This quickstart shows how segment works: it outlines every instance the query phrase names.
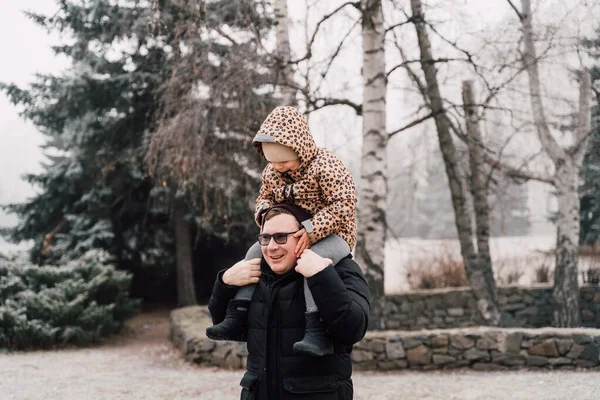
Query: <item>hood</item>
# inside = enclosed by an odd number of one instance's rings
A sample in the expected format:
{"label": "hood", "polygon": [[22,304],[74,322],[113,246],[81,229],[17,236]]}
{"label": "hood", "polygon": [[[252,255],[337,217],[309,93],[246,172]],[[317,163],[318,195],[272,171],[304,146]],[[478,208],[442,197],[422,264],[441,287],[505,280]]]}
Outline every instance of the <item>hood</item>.
{"label": "hood", "polygon": [[319,150],[309,130],[307,121],[294,107],[284,106],[275,108],[267,117],[253,140],[253,144],[261,156],[265,158],[262,149],[262,143],[268,142],[281,144],[292,148],[298,155],[301,162],[301,166],[305,166],[318,154]]}

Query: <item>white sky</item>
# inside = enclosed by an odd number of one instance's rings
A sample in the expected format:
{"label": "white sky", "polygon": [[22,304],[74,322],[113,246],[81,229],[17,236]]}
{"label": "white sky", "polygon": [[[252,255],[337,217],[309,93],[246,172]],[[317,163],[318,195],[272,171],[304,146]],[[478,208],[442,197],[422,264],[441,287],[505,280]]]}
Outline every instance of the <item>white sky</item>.
{"label": "white sky", "polygon": [[[23,0],[15,1],[3,0],[0,15],[0,54],[5,55],[0,63],[0,82],[24,85],[31,82],[35,73],[57,72],[66,65],[66,60],[55,57],[50,48],[51,44],[56,43],[57,37],[52,38],[23,15],[21,10],[33,10],[37,12],[52,13],[56,8],[55,0]],[[42,137],[31,124],[24,122],[13,105],[2,93],[0,97],[0,172],[0,204],[22,201],[33,193],[33,188],[21,179],[22,173],[40,171],[41,152],[39,146],[42,142]],[[0,226],[16,222],[13,218],[0,212]]]}

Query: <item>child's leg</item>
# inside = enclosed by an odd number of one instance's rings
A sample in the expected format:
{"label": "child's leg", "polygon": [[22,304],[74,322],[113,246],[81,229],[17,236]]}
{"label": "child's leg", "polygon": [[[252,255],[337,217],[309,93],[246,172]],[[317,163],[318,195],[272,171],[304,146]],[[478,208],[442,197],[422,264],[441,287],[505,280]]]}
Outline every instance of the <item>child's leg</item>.
{"label": "child's leg", "polygon": [[[333,346],[328,334],[325,326],[320,319],[317,306],[311,293],[306,279],[304,279],[304,290],[306,309],[306,330],[304,338],[300,341],[295,343],[293,347],[295,353],[314,356],[319,356],[333,354]],[[334,265],[351,252],[347,242],[337,235],[331,235],[311,246],[311,250],[323,257],[331,258]]]}
{"label": "child's leg", "polygon": [[[253,294],[257,284],[251,284],[239,288],[234,298],[234,299],[239,300],[251,300]],[[261,247],[257,241],[253,246],[251,246],[246,255],[244,260],[250,260],[256,258],[261,258],[262,256]]]}
{"label": "child's leg", "polygon": [[350,254],[351,250],[347,242],[339,236],[335,234],[332,234],[319,241],[310,247],[310,249],[320,256],[323,257],[332,259],[334,265],[338,263],[343,258]]}
{"label": "child's leg", "polygon": [[[247,318],[250,302],[257,284],[251,284],[239,288],[234,298],[229,301],[225,317],[222,322],[206,329],[206,333],[209,338],[216,340],[226,340],[243,341],[247,338],[248,322]],[[255,243],[248,251],[244,260],[249,260],[255,258],[260,258],[262,255],[259,244]]]}
{"label": "child's leg", "polygon": [[[350,248],[346,241],[337,235],[333,234],[325,238],[311,246],[310,249],[322,257],[328,258],[332,259],[334,265],[338,263],[343,258],[350,254]],[[319,310],[315,303],[305,278],[304,285],[304,292],[307,312],[315,312]]]}

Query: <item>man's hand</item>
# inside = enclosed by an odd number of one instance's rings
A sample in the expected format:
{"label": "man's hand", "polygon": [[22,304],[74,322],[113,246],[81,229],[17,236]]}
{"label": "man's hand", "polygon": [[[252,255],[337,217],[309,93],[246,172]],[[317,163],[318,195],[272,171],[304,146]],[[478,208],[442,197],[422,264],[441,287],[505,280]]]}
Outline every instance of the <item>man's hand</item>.
{"label": "man's hand", "polygon": [[222,278],[223,282],[224,283],[230,286],[239,286],[239,287],[258,282],[261,276],[260,265],[261,259],[259,258],[248,260],[244,260],[240,261],[225,271]]}
{"label": "man's hand", "polygon": [[324,258],[320,256],[311,250],[307,248],[301,255],[296,265],[295,270],[302,275],[307,278],[313,276],[327,267],[332,264],[332,260],[328,258]]}
{"label": "man's hand", "polygon": [[305,229],[301,229],[292,236],[298,239],[299,237],[297,245],[295,249],[295,254],[297,258],[299,258],[305,250],[309,248],[310,244],[310,239]]}

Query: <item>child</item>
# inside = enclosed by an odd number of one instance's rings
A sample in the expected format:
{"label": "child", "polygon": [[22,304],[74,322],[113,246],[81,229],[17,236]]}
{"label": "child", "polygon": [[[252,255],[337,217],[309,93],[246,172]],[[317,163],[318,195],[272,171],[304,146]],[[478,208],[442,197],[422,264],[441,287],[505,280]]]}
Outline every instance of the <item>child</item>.
{"label": "child", "polygon": [[[303,116],[294,107],[277,107],[269,115],[254,138],[253,143],[257,150],[268,162],[262,174],[262,183],[256,203],[255,220],[260,227],[263,213],[277,203],[291,202],[312,214],[312,218],[302,221],[303,229],[293,235],[299,239],[295,252],[298,258],[307,247],[321,256],[332,259],[334,265],[350,253],[356,241],[356,222],[355,218],[356,198],[355,186],[351,175],[336,155],[325,149],[317,147]],[[224,321],[207,329],[207,337],[217,340],[245,341],[247,326],[247,310],[255,288],[254,284],[239,288],[234,299],[230,301]],[[306,330],[304,339],[294,344],[294,353],[318,356],[333,353],[333,348],[326,331],[318,315],[318,310],[305,278],[304,287],[306,306]],[[260,246],[257,242],[248,250],[245,260],[262,257]]]}

